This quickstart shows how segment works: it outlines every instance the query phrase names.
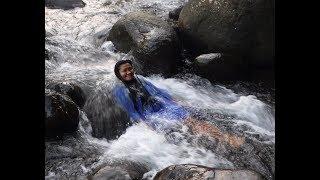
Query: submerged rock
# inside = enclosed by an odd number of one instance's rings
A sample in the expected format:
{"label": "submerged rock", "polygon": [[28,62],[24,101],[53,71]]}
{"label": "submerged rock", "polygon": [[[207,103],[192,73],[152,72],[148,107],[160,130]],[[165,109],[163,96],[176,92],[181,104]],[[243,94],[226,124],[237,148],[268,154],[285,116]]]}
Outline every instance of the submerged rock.
{"label": "submerged rock", "polygon": [[51,84],[47,86],[47,88],[51,89],[61,94],[63,94],[69,96],[72,100],[73,101],[81,108],[83,108],[84,105],[86,100],[85,95],[83,91],[80,87],[75,84],[67,82],[61,82],[63,83]]}
{"label": "submerged rock", "polygon": [[177,34],[174,30],[168,23],[152,14],[138,11],[139,12],[132,12],[125,15],[114,24],[108,36],[108,40],[112,41],[116,48],[121,51],[126,53],[132,50],[132,54],[142,67],[141,69],[144,74],[148,74],[159,73],[163,75],[167,75],[173,72],[176,68],[181,49]]}
{"label": "submerged rock", "polygon": [[45,94],[45,136],[50,138],[53,137],[58,136],[62,136],[66,133],[72,133],[76,131],[77,131],[79,120],[79,111],[77,106],[70,98],[66,96],[50,90],[46,89]]}
{"label": "submerged rock", "polygon": [[264,178],[259,174],[253,171],[247,170],[236,170],[220,169],[216,169],[208,167],[198,165],[188,164],[185,164],[181,165],[173,165],[166,168],[157,173],[154,179],[155,180],[169,180],[176,179],[174,180],[194,179],[200,179],[221,180],[245,180],[243,179],[250,180],[264,180]]}
{"label": "submerged rock", "polygon": [[84,7],[86,4],[81,0],[45,0],[45,6],[49,8],[56,9],[62,9],[66,10],[71,9],[78,7]]}

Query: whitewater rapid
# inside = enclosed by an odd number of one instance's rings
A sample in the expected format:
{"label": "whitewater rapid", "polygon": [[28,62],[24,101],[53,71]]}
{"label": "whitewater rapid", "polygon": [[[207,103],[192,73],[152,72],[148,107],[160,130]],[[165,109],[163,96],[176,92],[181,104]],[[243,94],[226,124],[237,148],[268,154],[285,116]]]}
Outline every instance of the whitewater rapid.
{"label": "whitewater rapid", "polygon": [[[45,61],[46,83],[69,81],[79,85],[88,96],[95,94],[99,96],[107,96],[115,85],[119,82],[113,74],[113,68],[115,63],[127,54],[117,52],[110,41],[97,43],[97,35],[111,28],[114,23],[124,14],[139,9],[150,10],[163,19],[167,18],[168,12],[181,5],[188,0],[115,0],[109,5],[104,5],[105,1],[93,0],[87,0],[85,8],[78,8],[71,10],[51,9],[45,8],[46,47],[52,55]],[[136,124],[128,128],[118,139],[110,141],[103,139],[98,139],[91,136],[92,128],[85,113],[81,111],[81,115],[79,130],[83,139],[101,151],[97,162],[86,166],[85,160],[80,160],[81,170],[59,164],[55,166],[61,166],[64,171],[53,168],[48,168],[47,179],[58,174],[74,174],[74,171],[82,171],[78,174],[86,174],[94,167],[108,160],[124,159],[144,163],[151,169],[145,174],[145,178],[152,178],[156,172],[170,165],[188,163],[203,165],[213,167],[234,168],[234,164],[227,159],[218,155],[214,152],[189,142],[185,137],[188,133],[186,126],[181,125],[181,129],[172,133],[174,139],[170,139],[165,132],[155,131],[147,127],[142,123]],[[146,78],[155,85],[167,91],[172,95],[176,102],[214,123],[223,122],[244,134],[250,135],[255,134],[260,136],[259,142],[275,144],[275,126],[274,107],[263,102],[253,95],[240,95],[222,85],[212,84],[207,80],[192,74],[182,74],[166,79],[157,75],[153,75]],[[71,150],[70,144],[58,145],[64,153]],[[205,113],[218,115],[214,119],[210,116],[205,115]]]}

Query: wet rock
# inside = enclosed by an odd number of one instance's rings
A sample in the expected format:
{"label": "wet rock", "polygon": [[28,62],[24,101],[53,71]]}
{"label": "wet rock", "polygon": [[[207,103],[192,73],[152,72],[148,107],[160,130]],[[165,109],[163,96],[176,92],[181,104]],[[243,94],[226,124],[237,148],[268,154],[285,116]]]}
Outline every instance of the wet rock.
{"label": "wet rock", "polygon": [[126,53],[131,51],[133,55],[141,66],[142,71],[144,75],[156,73],[157,74],[159,73],[165,76],[173,72],[176,68],[179,58],[181,47],[176,33],[172,27],[166,22],[152,14],[140,11],[136,12],[132,12],[127,14],[117,21],[112,28],[108,37],[108,40],[112,41],[116,48],[121,51]]}
{"label": "wet rock", "polygon": [[110,0],[106,0],[103,4],[104,6],[108,6],[112,4],[112,1]]}
{"label": "wet rock", "polygon": [[[214,152],[219,156],[224,157],[228,160],[233,163],[236,168],[253,170],[261,174],[265,178],[269,180],[274,179],[275,154],[274,149],[274,145],[261,142],[257,141],[250,137],[246,136],[245,141],[239,146],[230,146],[230,145],[205,136],[202,136],[195,140],[197,145]],[[235,129],[231,131],[236,131]]]}
{"label": "wet rock", "polygon": [[79,111],[77,106],[70,98],[66,96],[50,90],[46,89],[45,94],[45,136],[50,138],[53,137],[58,136],[62,136],[66,133],[72,133],[76,131],[77,131],[79,120]]}
{"label": "wet rock", "polygon": [[261,67],[251,66],[250,69],[249,74],[250,72],[249,78],[250,76],[250,81],[256,83],[263,83],[267,85],[266,87],[275,87],[275,70],[274,66],[268,67]]}
{"label": "wet rock", "polygon": [[128,160],[114,160],[106,163],[97,168],[93,173],[92,179],[101,178],[106,179],[110,178],[129,179],[142,179],[144,174],[151,170],[147,166],[141,163],[136,162]]}
{"label": "wet rock", "polygon": [[51,62],[55,62],[57,58],[58,54],[57,56],[57,53],[54,52],[47,47],[45,47],[45,60],[47,60]]}
{"label": "wet rock", "polygon": [[92,129],[92,136],[99,138],[105,138],[109,140],[118,138],[122,134],[126,131],[127,127],[131,125],[130,119],[127,113],[122,108],[117,105],[113,99],[109,94],[104,94],[107,92],[97,92],[88,98],[87,102],[85,105],[84,110],[87,116],[91,123]]}
{"label": "wet rock", "polygon": [[73,102],[79,106],[80,108],[84,108],[83,107],[85,103],[86,99],[85,95],[83,91],[80,87],[75,84],[67,82],[61,82],[63,83],[51,84],[46,87],[50,89],[51,89],[61,94],[63,94],[69,96]]}
{"label": "wet rock", "polygon": [[236,55],[245,55],[251,58],[251,65],[260,66],[272,66],[274,58],[274,0],[258,0],[254,1],[248,0],[241,0],[237,1],[231,0],[190,0],[183,8],[179,17],[179,26],[180,30],[183,35],[183,42],[186,47],[197,55],[212,52],[218,52]]}
{"label": "wet rock", "polygon": [[259,174],[253,171],[247,170],[240,170],[216,169],[208,167],[197,165],[188,164],[184,164],[182,165],[173,165],[166,168],[157,173],[154,179],[155,180],[162,180],[177,179],[181,180],[186,179],[201,179],[222,180],[244,180],[242,179],[251,180],[264,180],[264,178]]}
{"label": "wet rock", "polygon": [[174,20],[178,20],[179,18],[180,13],[183,7],[184,6],[181,6],[169,12],[169,18]]}
{"label": "wet rock", "polygon": [[46,48],[45,51],[45,60],[49,60],[49,52]]}
{"label": "wet rock", "polygon": [[126,170],[132,179],[142,179],[144,174],[149,171],[151,170],[148,166],[142,163],[138,162],[136,162],[128,160],[123,160],[119,161],[114,161],[108,164],[111,166],[115,167],[119,167]]}
{"label": "wet rock", "polygon": [[107,41],[107,38],[109,34],[110,29],[108,28],[106,28],[96,33],[93,37],[94,45],[95,43],[96,47],[100,47],[103,43]]}
{"label": "wet rock", "polygon": [[92,180],[106,180],[110,179],[121,180],[131,180],[130,175],[124,170],[120,168],[107,166],[98,171],[92,178]]}
{"label": "wet rock", "polygon": [[267,104],[274,107],[275,103],[275,92],[274,85],[270,84],[260,83],[240,82],[229,84],[224,84],[226,88],[230,89],[233,91],[237,94],[244,96],[253,95],[257,97],[260,101],[262,101]]}
{"label": "wet rock", "polygon": [[113,11],[109,11],[106,13],[111,14],[120,14],[120,12],[115,10]]}
{"label": "wet rock", "polygon": [[248,75],[248,62],[247,62],[242,58],[238,56],[234,56],[226,54],[218,53],[211,53],[209,54],[205,54],[198,56],[195,60],[195,69],[198,75],[199,75],[211,81],[211,82],[215,82],[218,81],[218,82],[238,80],[246,80],[249,78]]}
{"label": "wet rock", "polygon": [[86,5],[82,0],[45,0],[45,6],[49,8],[56,9],[62,9],[67,10],[72,9],[78,7],[82,8],[83,7]]}
{"label": "wet rock", "polygon": [[[86,179],[88,178],[81,178],[78,176],[85,176],[87,172],[93,165],[99,161],[99,159],[104,152],[97,146],[88,141],[86,138],[81,136],[77,133],[76,135],[71,135],[65,136],[60,139],[56,139],[49,141],[45,141],[45,175],[47,176],[51,173],[57,175],[57,178],[52,178],[55,179]],[[78,177],[73,177],[76,175]]]}
{"label": "wet rock", "polygon": [[[263,135],[261,136],[251,133],[246,133],[254,130],[249,126],[235,126],[233,121],[226,121],[230,118],[224,115],[214,114],[199,111],[197,114],[197,119],[202,119],[201,123],[197,121],[188,120],[185,124],[189,127],[190,133],[187,139],[193,146],[202,147],[213,152],[218,156],[222,157],[233,163],[234,167],[238,169],[248,169],[260,173],[265,178],[269,180],[274,179],[275,155],[275,149],[272,136]],[[214,122],[208,122],[208,120],[212,121]]]}

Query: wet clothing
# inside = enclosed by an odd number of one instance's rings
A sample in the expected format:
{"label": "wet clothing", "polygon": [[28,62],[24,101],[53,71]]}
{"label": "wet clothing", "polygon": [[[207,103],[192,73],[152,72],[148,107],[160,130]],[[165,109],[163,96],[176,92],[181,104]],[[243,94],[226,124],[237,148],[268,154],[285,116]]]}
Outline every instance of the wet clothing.
{"label": "wet clothing", "polygon": [[138,110],[138,104],[140,99],[143,108],[144,108],[150,104],[149,100],[151,97],[151,96],[144,88],[141,83],[134,79],[134,80],[126,84],[125,85],[129,91],[129,95],[131,99],[132,100],[136,110],[137,108]]}
{"label": "wet clothing", "polygon": [[188,117],[188,112],[182,107],[174,102],[171,96],[164,90],[158,88],[152,84],[143,77],[138,75],[139,76],[135,76],[135,80],[128,82],[124,83],[124,85],[118,85],[113,89],[113,94],[117,102],[126,110],[133,121],[140,121],[138,120],[148,121],[148,117],[154,115],[160,116],[168,120],[175,121],[180,121]]}

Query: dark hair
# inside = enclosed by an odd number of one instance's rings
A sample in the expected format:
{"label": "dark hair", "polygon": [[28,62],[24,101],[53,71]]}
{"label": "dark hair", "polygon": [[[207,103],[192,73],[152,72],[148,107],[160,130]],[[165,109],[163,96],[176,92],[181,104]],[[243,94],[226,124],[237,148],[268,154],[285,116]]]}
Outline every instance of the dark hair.
{"label": "dark hair", "polygon": [[120,74],[119,69],[120,65],[127,63],[129,63],[132,67],[132,61],[130,60],[121,60],[119,61],[115,64],[114,71],[115,74],[118,79],[122,80],[122,78]]}

